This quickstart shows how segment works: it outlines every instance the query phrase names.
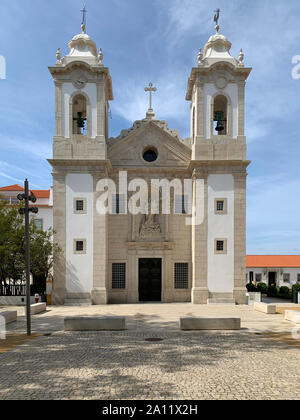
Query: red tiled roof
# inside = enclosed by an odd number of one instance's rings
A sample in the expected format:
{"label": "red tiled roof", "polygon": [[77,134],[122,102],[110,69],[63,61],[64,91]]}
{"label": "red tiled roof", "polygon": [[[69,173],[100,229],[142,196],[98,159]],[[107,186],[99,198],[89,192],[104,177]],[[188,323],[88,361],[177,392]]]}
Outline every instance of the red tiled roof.
{"label": "red tiled roof", "polygon": [[37,198],[49,198],[50,196],[50,190],[31,190],[32,192],[36,197]]}
{"label": "red tiled roof", "polygon": [[[50,196],[50,190],[30,190],[36,197],[37,198],[43,199],[44,198],[49,198]],[[12,185],[0,188],[0,191],[16,192],[20,191],[24,191],[24,188],[21,186],[17,184],[13,184],[15,185]]]}
{"label": "red tiled roof", "polygon": [[17,184],[13,184],[15,185],[12,185],[0,188],[0,191],[23,191],[24,189],[24,188]]}
{"label": "red tiled roof", "polygon": [[263,267],[290,267],[288,268],[296,267],[300,267],[300,255],[248,255],[246,264],[247,268],[256,267],[258,268]]}

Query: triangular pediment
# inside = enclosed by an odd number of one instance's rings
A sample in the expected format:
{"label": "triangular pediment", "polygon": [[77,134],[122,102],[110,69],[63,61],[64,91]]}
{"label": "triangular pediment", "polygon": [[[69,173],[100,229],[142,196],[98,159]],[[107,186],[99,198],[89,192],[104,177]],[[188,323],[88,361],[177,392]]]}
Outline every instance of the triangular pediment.
{"label": "triangular pediment", "polygon": [[[149,121],[134,129],[128,130],[125,136],[123,131],[118,138],[113,139],[109,139],[108,148],[108,157],[113,166],[132,167],[188,167],[191,157],[191,152],[190,148],[186,146],[180,138],[178,132],[162,128],[156,122]],[[156,161],[151,163],[147,162],[143,159],[144,151],[152,149],[157,152],[158,157]]]}

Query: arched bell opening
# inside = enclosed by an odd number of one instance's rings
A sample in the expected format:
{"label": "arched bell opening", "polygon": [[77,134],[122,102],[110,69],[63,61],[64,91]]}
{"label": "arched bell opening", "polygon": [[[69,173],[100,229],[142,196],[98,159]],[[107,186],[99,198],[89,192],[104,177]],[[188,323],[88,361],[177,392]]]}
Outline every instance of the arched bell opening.
{"label": "arched bell opening", "polygon": [[82,135],[86,135],[87,133],[87,101],[86,99],[83,95],[79,94],[73,98],[72,105],[72,128],[73,126],[72,132],[73,134]]}
{"label": "arched bell opening", "polygon": [[226,97],[222,95],[219,95],[215,97],[214,102],[213,112],[214,120],[214,125],[213,134],[216,135],[227,135],[228,133],[228,101]]}

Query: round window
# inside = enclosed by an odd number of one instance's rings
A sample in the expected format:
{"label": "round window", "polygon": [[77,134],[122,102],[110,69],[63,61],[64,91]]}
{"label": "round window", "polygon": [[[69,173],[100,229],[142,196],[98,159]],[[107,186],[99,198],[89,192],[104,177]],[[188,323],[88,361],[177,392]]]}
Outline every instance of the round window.
{"label": "round window", "polygon": [[157,160],[158,156],[157,152],[156,151],[152,149],[147,149],[143,154],[143,159],[147,162],[153,162]]}

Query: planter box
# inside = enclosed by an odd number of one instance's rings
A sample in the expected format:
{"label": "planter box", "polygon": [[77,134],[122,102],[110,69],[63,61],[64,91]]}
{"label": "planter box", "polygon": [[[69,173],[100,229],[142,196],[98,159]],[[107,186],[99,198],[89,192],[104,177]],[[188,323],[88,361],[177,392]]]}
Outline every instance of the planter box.
{"label": "planter box", "polygon": [[248,298],[248,305],[252,305],[256,302],[261,302],[261,292],[247,292],[246,295]]}

